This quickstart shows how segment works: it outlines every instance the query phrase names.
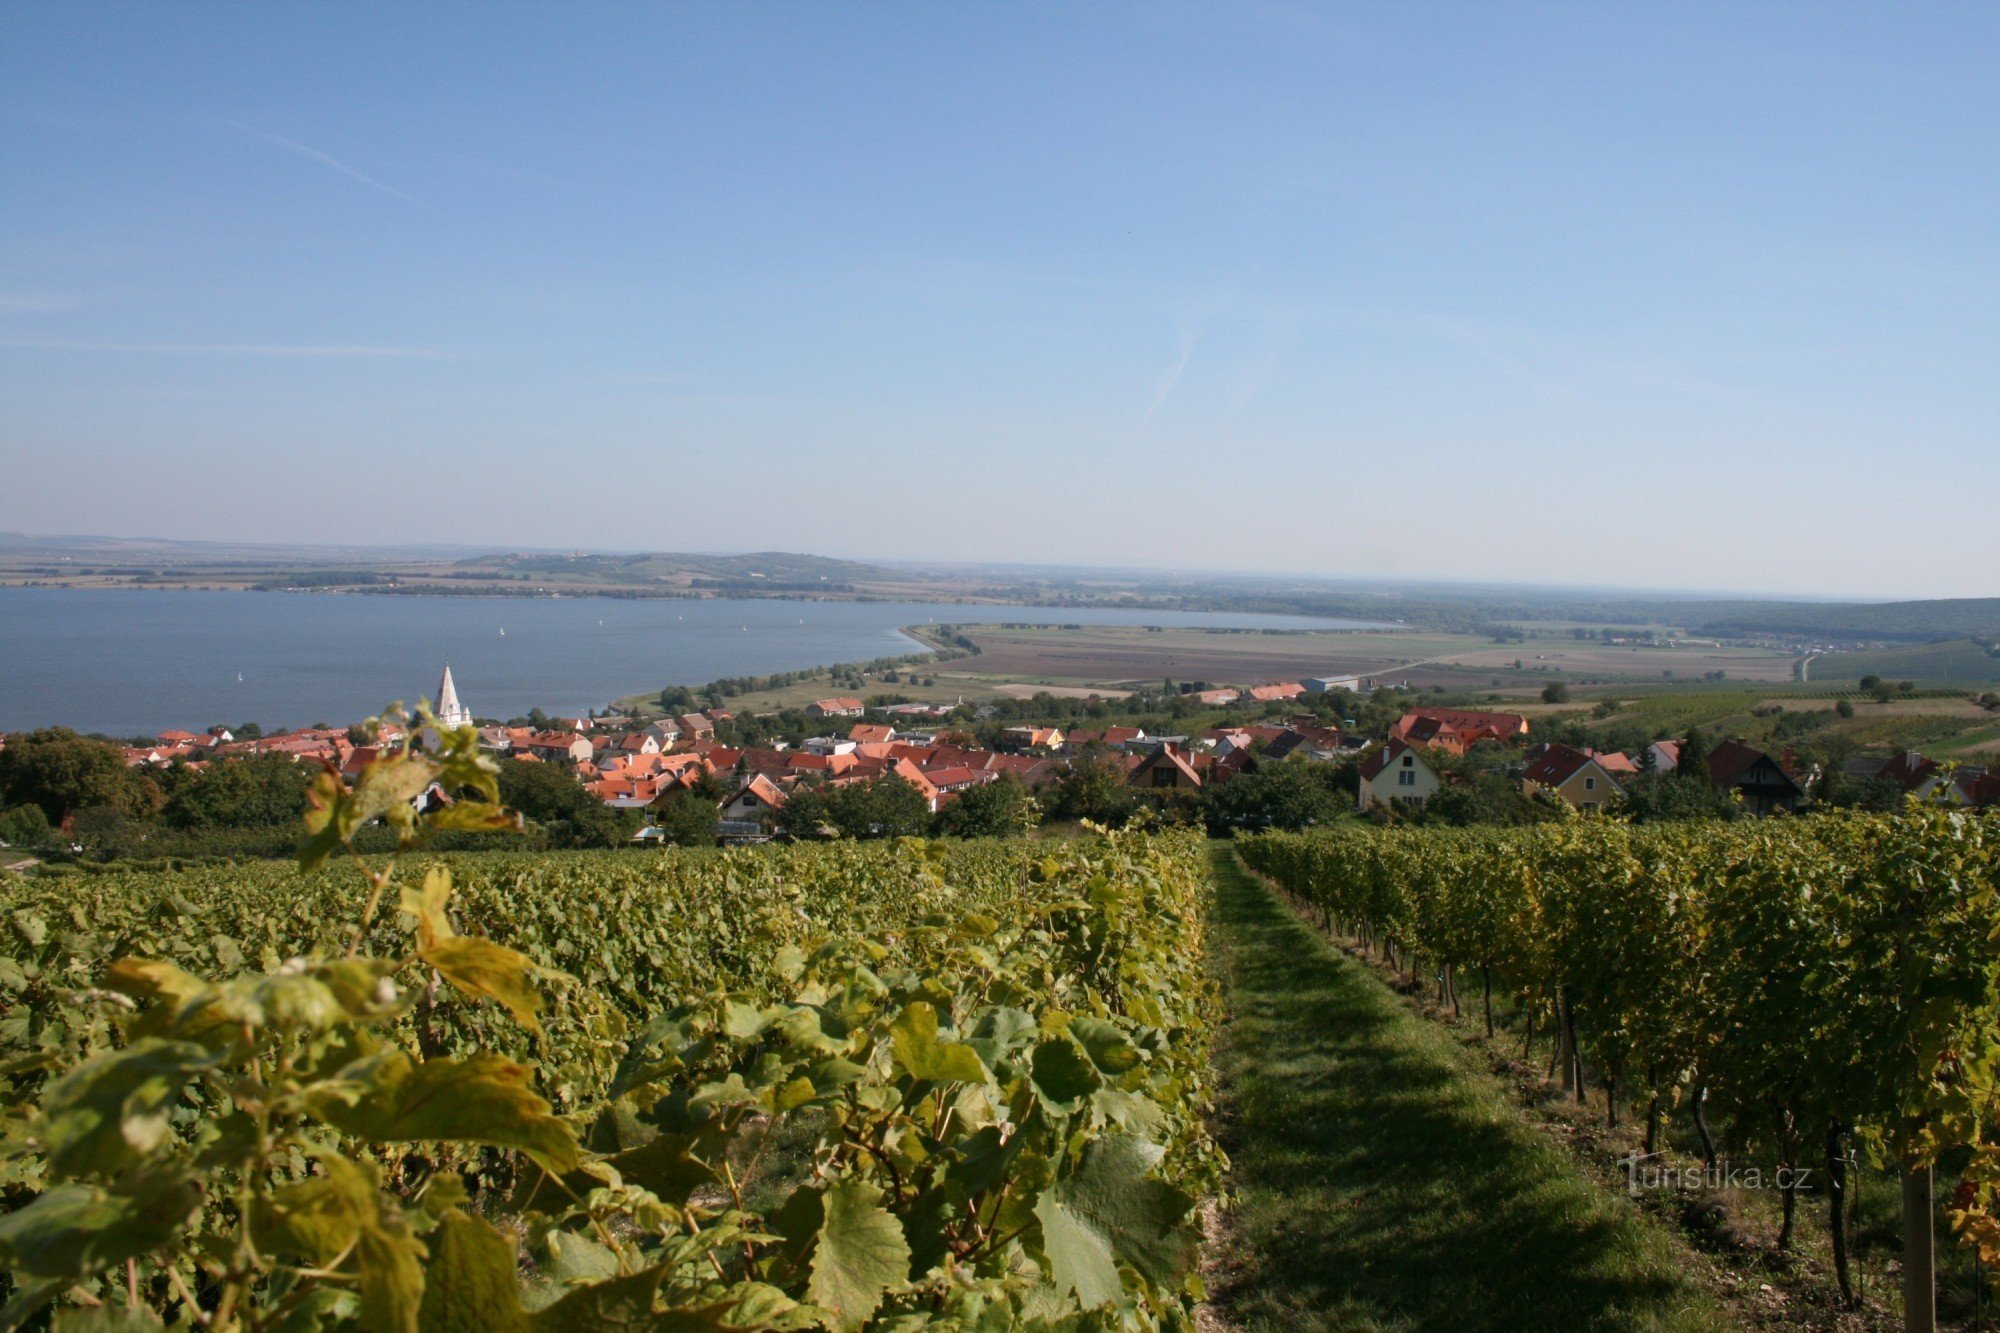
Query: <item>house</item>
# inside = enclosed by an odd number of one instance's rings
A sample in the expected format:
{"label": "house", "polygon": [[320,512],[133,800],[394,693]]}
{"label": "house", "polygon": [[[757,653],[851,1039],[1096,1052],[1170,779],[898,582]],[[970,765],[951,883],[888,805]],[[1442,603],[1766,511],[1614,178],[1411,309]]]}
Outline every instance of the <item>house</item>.
{"label": "house", "polygon": [[575,732],[559,731],[546,731],[531,735],[522,750],[538,759],[579,764],[590,760],[595,752],[589,739]]}
{"label": "house", "polygon": [[1050,760],[1039,756],[992,754],[986,758],[985,767],[987,771],[997,774],[1010,773],[1032,790],[1053,780],[1059,775],[1056,764]]}
{"label": "house", "polygon": [[1681,742],[1672,740],[1666,740],[1653,743],[1647,749],[1655,772],[1662,774],[1672,772],[1677,768],[1680,756]]}
{"label": "house", "polygon": [[753,775],[720,805],[720,817],[726,826],[732,824],[753,826],[758,832],[768,832],[771,824],[786,802],[786,792],[763,773]]}
{"label": "house", "polygon": [[1300,682],[1280,682],[1255,686],[1250,689],[1245,697],[1246,701],[1256,703],[1289,701],[1297,699],[1306,692],[1306,687]]}
{"label": "house", "polygon": [[1443,708],[1420,708],[1406,713],[1390,728],[1389,739],[1420,746],[1440,748],[1459,755],[1481,740],[1514,741],[1530,733],[1527,717],[1513,714]]}
{"label": "house", "polygon": [[1366,758],[1360,768],[1357,807],[1364,811],[1375,805],[1389,805],[1399,801],[1421,807],[1441,786],[1437,773],[1424,759],[1418,747],[1402,740],[1392,740]]}
{"label": "house", "polygon": [[1806,796],[1801,785],[1778,759],[1739,740],[1729,739],[1717,746],[1708,757],[1710,780],[1716,792],[1737,792],[1749,812],[1759,816],[1796,811],[1803,805]]}
{"label": "house", "polygon": [[661,745],[656,737],[644,731],[600,736],[594,745],[595,753],[600,760],[607,756],[655,755],[661,753]]}
{"label": "house", "polygon": [[715,733],[715,722],[701,713],[690,713],[680,717],[678,721],[681,731],[681,742],[686,743],[706,739],[712,739]]}
{"label": "house", "polygon": [[1326,693],[1338,690],[1360,692],[1362,685],[1361,677],[1353,675],[1334,675],[1332,676],[1307,678],[1302,683],[1305,690],[1310,693]]}
{"label": "house", "polygon": [[840,696],[812,701],[806,705],[804,711],[809,718],[820,719],[832,717],[862,717],[865,711],[862,701],[852,697]]}
{"label": "house", "polygon": [[1131,785],[1148,790],[1197,790],[1203,786],[1203,779],[1179,748],[1170,744],[1162,744],[1140,761],[1128,777]]}
{"label": "house", "polygon": [[1210,706],[1224,706],[1234,703],[1239,697],[1239,692],[1229,687],[1195,691],[1192,697],[1199,703]]}
{"label": "house", "polygon": [[678,719],[671,717],[663,717],[652,721],[643,729],[645,733],[654,737],[663,746],[670,746],[678,740],[682,730]]}
{"label": "house", "polygon": [[[1522,793],[1531,797],[1543,791],[1552,791],[1572,807],[1587,812],[1600,810],[1623,795],[1623,789],[1599,756],[1590,751],[1553,743],[1543,748],[1543,752],[1526,767],[1521,780]],[[1625,758],[1625,765],[1632,767],[1630,760]]]}
{"label": "house", "polygon": [[1063,744],[1063,733],[1056,728],[1035,726],[1014,726],[1003,729],[1002,738],[1004,742],[1019,749],[1053,749]]}
{"label": "house", "polygon": [[1916,752],[1905,750],[1885,759],[1853,759],[1843,767],[1848,775],[1892,784],[1908,796],[1955,805],[1979,807],[1994,804],[1996,775],[1983,767],[1973,766],[1947,767]]}
{"label": "house", "polygon": [[996,780],[999,773],[981,769],[960,766],[926,771],[923,775],[933,788],[939,797],[953,797],[966,790]]}
{"label": "house", "polygon": [[832,755],[855,755],[859,744],[853,739],[829,736],[807,738],[802,742],[801,749],[808,754],[825,756]]}
{"label": "house", "polygon": [[893,726],[882,724],[856,723],[848,732],[849,739],[857,743],[890,743],[896,738],[896,732]]}

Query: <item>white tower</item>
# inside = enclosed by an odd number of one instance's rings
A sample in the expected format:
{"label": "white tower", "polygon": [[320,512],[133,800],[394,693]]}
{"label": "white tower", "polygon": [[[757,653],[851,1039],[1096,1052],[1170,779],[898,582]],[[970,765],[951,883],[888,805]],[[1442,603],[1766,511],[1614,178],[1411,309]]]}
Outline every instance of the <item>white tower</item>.
{"label": "white tower", "polygon": [[452,728],[471,725],[474,719],[470,711],[459,700],[448,663],[446,663],[438,690],[435,709],[435,715],[440,726]]}

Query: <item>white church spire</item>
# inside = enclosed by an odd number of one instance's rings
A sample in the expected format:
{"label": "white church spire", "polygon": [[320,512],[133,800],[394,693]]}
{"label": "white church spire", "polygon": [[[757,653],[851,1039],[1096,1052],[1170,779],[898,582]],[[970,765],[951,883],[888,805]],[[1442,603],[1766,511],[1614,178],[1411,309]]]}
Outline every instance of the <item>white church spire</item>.
{"label": "white church spire", "polygon": [[472,714],[459,700],[448,662],[446,663],[438,689],[434,715],[441,726],[454,728],[473,724]]}

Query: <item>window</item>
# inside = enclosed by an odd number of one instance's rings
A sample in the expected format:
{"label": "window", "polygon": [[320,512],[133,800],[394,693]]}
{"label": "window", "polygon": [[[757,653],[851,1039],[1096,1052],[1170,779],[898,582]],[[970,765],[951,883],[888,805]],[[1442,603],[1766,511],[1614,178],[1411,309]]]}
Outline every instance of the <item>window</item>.
{"label": "window", "polygon": [[1412,787],[1416,785],[1416,774],[1412,771],[1405,771],[1399,773],[1399,786]]}
{"label": "window", "polygon": [[1590,791],[1594,791],[1596,787],[1596,781],[1594,776],[1586,776],[1584,784],[1585,790]]}
{"label": "window", "polygon": [[1414,762],[1413,756],[1405,755],[1402,761],[1403,768],[1413,768]]}
{"label": "window", "polygon": [[1580,808],[1585,811],[1596,811],[1599,807],[1599,803],[1595,801],[1587,801],[1580,804]]}

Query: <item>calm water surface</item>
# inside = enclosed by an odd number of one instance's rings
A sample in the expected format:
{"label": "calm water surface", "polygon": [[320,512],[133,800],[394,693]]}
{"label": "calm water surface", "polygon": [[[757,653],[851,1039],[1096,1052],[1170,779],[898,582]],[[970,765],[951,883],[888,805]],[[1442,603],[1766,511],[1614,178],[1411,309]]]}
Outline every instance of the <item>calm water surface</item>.
{"label": "calm water surface", "polygon": [[552,714],[578,714],[616,698],[673,683],[697,684],[725,676],[759,675],[920,650],[898,627],[929,622],[1198,626],[1272,628],[1360,628],[1359,622],[1281,616],[913,603],[487,598],[231,592],[0,588],[0,732],[53,724],[117,735],[150,735],[167,728],[258,722],[266,727],[353,722],[394,701],[434,696],[442,664],[449,658],[463,702],[479,716],[514,717],[537,706]]}

